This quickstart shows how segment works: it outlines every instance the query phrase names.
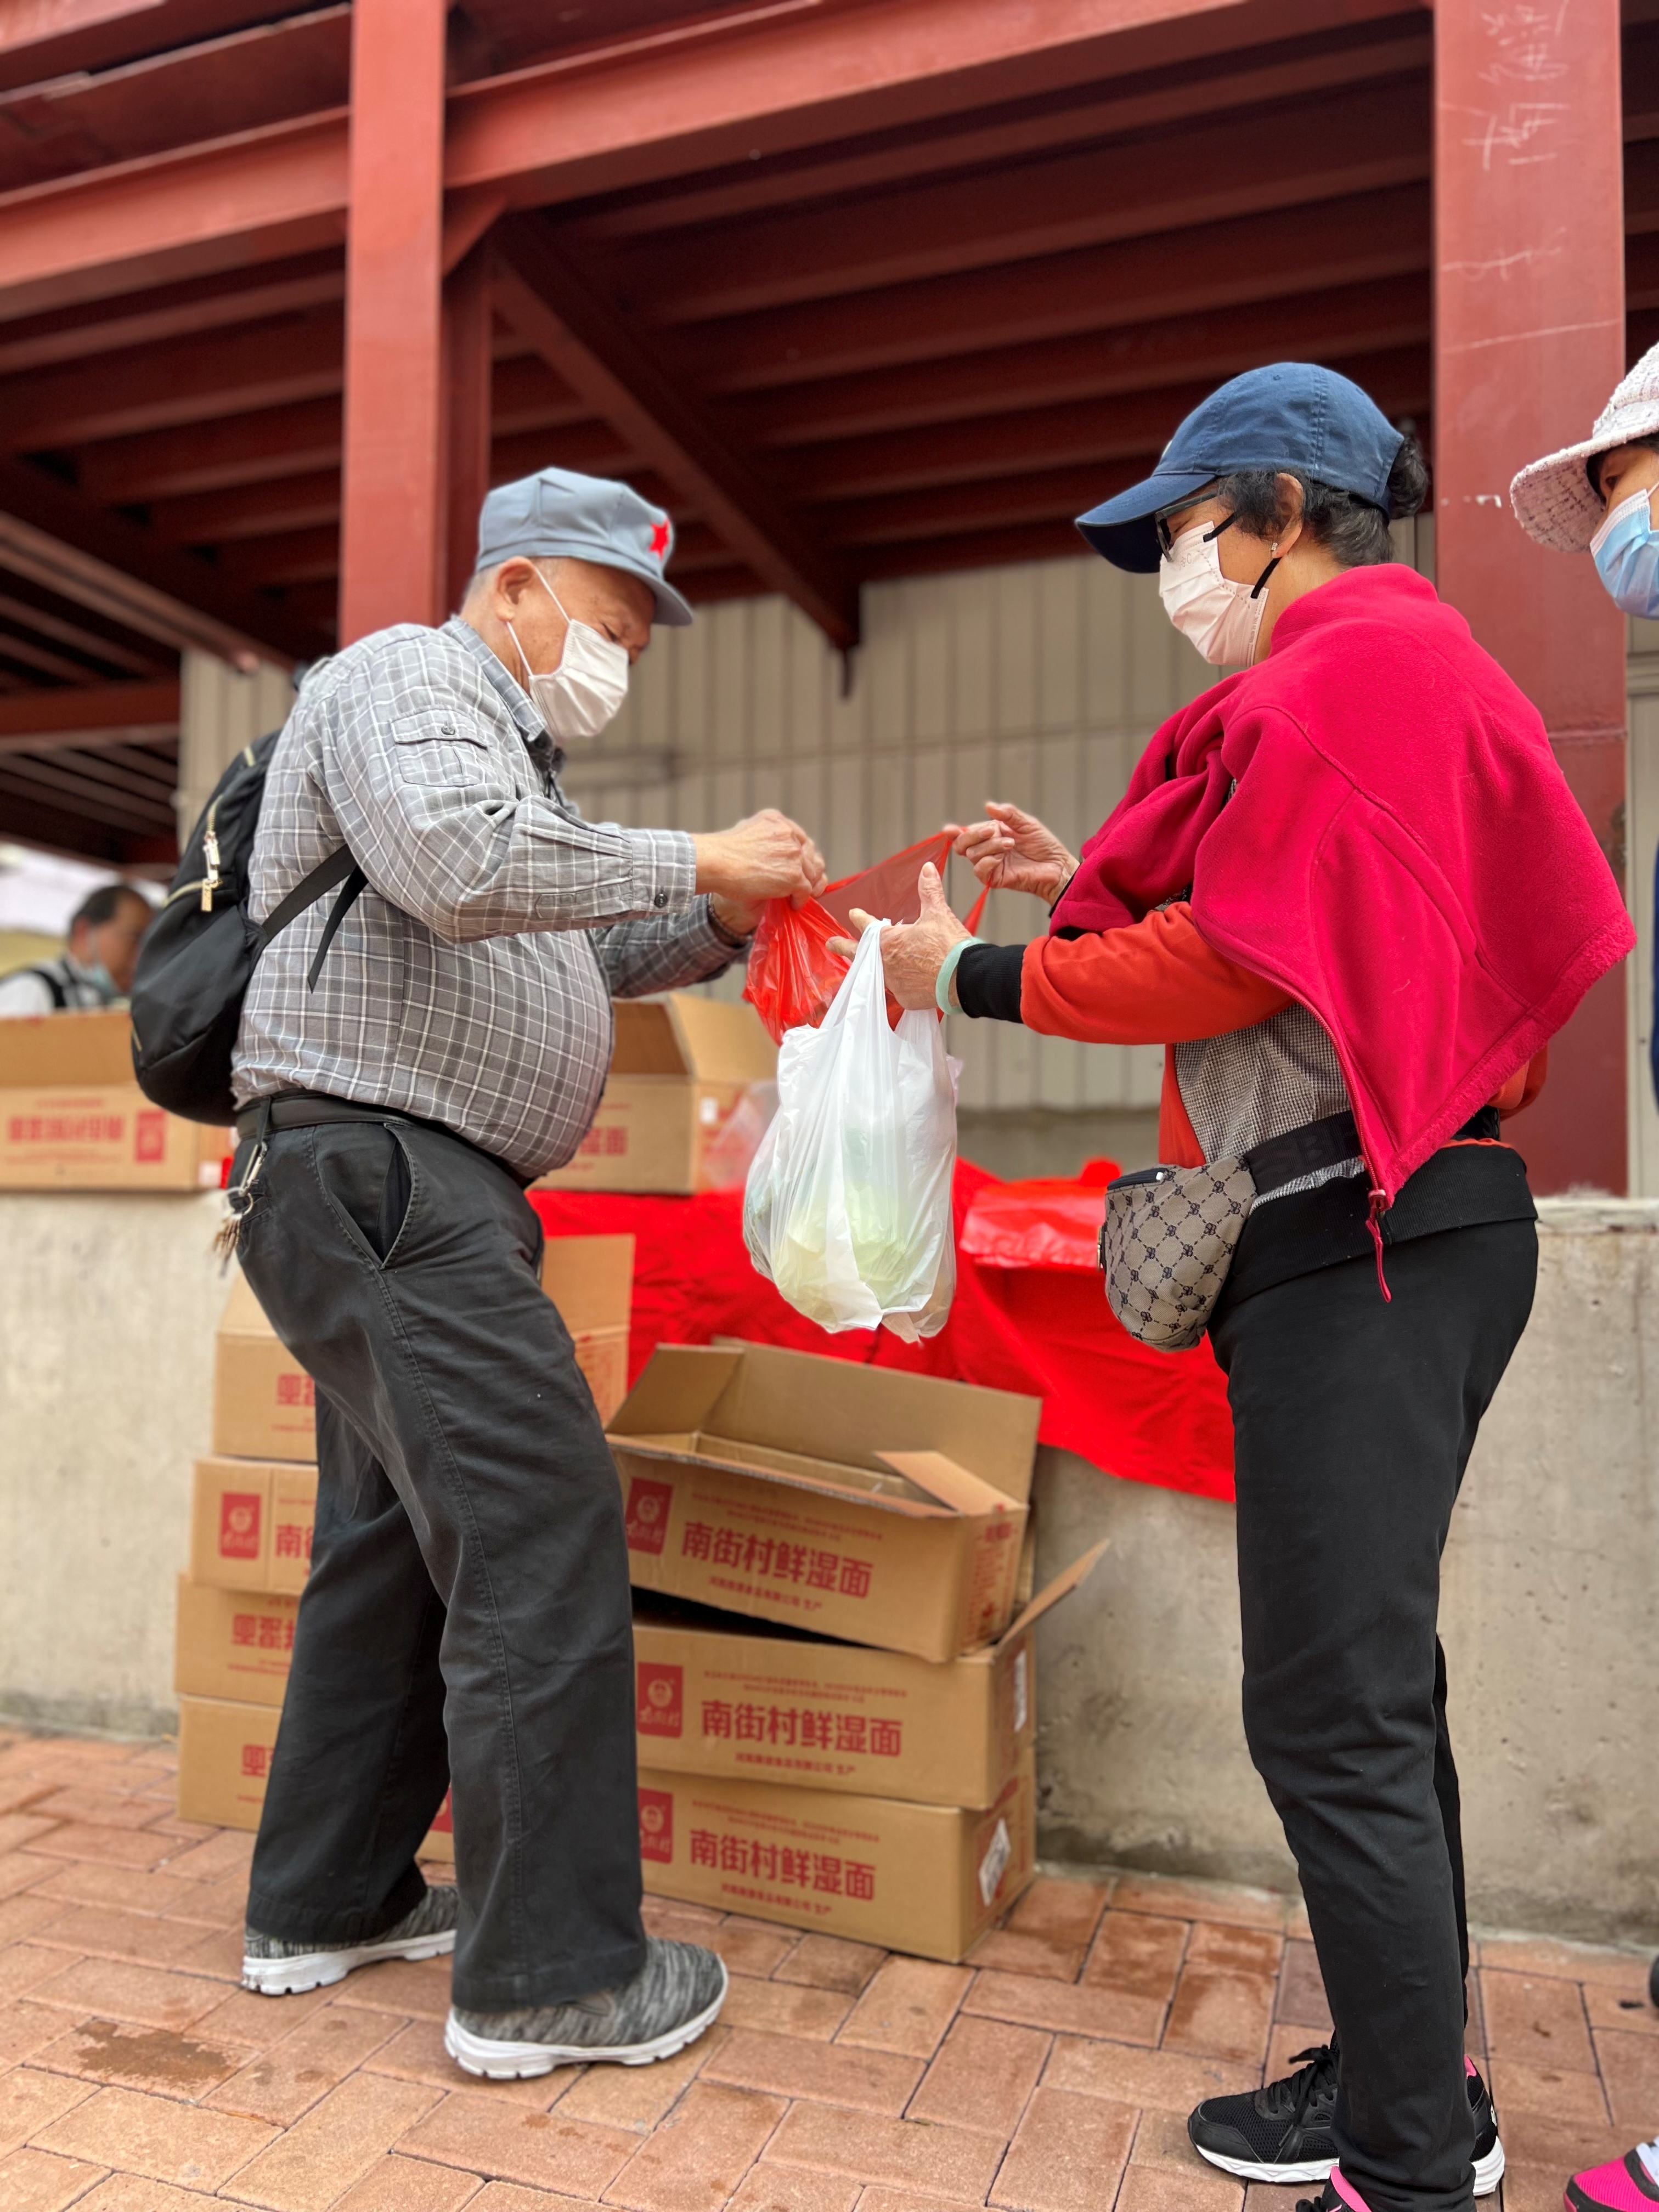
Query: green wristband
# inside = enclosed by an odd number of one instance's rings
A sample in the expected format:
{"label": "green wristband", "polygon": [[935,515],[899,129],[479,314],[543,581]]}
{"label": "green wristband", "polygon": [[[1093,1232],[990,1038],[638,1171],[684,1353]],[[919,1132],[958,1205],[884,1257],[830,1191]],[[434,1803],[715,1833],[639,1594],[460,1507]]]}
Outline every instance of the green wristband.
{"label": "green wristband", "polygon": [[956,969],[963,954],[976,941],[971,937],[965,937],[956,941],[948,951],[937,976],[935,990],[936,1002],[941,1012],[948,1014],[951,1010],[950,994]]}

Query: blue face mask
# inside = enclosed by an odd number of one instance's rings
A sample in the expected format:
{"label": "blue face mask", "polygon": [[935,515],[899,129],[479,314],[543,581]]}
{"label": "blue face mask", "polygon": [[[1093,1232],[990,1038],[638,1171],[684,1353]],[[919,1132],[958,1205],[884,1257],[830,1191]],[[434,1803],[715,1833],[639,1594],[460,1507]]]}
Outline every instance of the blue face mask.
{"label": "blue face mask", "polygon": [[1604,586],[1622,613],[1636,617],[1659,618],[1659,531],[1652,525],[1650,494],[1644,489],[1632,495],[1610,511],[1592,540],[1590,549]]}

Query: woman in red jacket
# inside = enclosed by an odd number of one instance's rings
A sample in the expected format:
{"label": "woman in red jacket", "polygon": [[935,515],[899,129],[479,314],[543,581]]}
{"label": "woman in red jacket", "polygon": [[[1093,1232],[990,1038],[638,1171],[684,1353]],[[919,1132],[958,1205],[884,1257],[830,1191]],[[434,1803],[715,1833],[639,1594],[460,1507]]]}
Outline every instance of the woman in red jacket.
{"label": "woman in red jacket", "polygon": [[1557,769],[1538,715],[1425,580],[1393,562],[1389,520],[1416,511],[1426,486],[1419,453],[1346,378],[1288,363],[1234,379],[1183,422],[1151,479],[1081,519],[1085,538],[1118,567],[1157,574],[1170,618],[1226,676],[1153,736],[1119,807],[1078,860],[1034,817],[998,804],[957,841],[987,884],[1031,891],[1051,906],[1049,933],[1027,947],[968,939],[927,871],[921,920],[884,936],[886,980],[898,999],[1085,1041],[1166,1044],[1160,1156],[1177,1167],[1244,1157],[1257,1189],[1209,1329],[1234,1414],[1246,1737],[1296,1857],[1336,2033],[1287,2080],[1200,2106],[1188,2124],[1197,2150],[1235,2176],[1268,2182],[1320,2182],[1328,2212],[1457,2212],[1496,2187],[1504,2163],[1490,2097],[1463,2051],[1468,1952],[1458,1803],[1437,1624],[1440,1552],[1476,1429],[1529,1315],[1536,1266],[1535,1218],[1522,1159],[1500,1139],[1499,1119],[1536,1091],[1547,1038],[1633,939],[1612,878]]}

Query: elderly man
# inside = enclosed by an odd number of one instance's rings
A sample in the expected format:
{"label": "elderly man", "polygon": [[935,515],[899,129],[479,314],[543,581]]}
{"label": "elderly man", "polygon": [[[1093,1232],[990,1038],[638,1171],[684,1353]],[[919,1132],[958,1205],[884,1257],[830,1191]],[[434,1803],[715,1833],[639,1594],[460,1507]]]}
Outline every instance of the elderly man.
{"label": "elderly man", "polygon": [[129,884],[118,882],[100,886],[85,898],[70,920],[64,953],[0,977],[0,1015],[38,1014],[57,1011],[102,1009],[125,1000],[131,989],[141,943],[152,919],[153,908],[143,893]]}
{"label": "elderly man", "polygon": [[[309,675],[272,760],[252,865],[251,911],[263,917],[325,855],[348,844],[368,883],[307,989],[325,910],[317,907],[275,940],[254,974],[234,1057],[242,1266],[281,1338],[317,1380],[319,1479],[314,1548],[248,1893],[245,1981],[273,1996],[319,1987],[371,1960],[454,1954],[447,2048],[465,2069],[492,2076],[535,2075],[570,2060],[664,2058],[702,2033],[723,2002],[725,1970],[711,1952],[646,1938],[641,1921],[629,1579],[618,1481],[566,1329],[538,1285],[542,1231],[523,1187],[573,1155],[597,1108],[611,1052],[611,1000],[708,980],[743,954],[760,901],[818,889],[823,866],[807,834],[773,811],[708,836],[586,823],[559,789],[564,745],[595,738],[620,706],[653,623],[689,623],[692,613],[661,573],[672,542],[668,518],[623,486],[552,470],[490,494],[481,514],[479,567],[460,614],[435,630],[404,624],[358,641]],[[452,1780],[457,1889],[425,1886],[414,1855]]]}

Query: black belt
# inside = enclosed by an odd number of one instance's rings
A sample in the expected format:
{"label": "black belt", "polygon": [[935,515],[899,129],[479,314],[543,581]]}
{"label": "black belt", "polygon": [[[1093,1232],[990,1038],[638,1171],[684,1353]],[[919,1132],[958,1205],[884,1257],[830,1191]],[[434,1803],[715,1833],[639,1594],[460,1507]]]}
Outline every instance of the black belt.
{"label": "black belt", "polygon": [[270,1132],[349,1122],[396,1122],[429,1132],[464,1146],[527,1188],[527,1181],[506,1162],[474,1144],[447,1126],[397,1109],[301,1091],[277,1093],[255,1102],[238,1113],[235,1127],[240,1139],[263,1142]]}
{"label": "black belt", "polygon": [[[1255,1182],[1258,1196],[1267,1196],[1307,1175],[1360,1158],[1362,1150],[1353,1114],[1345,1111],[1292,1130],[1251,1148],[1242,1156]],[[1454,1140],[1496,1140],[1501,1133],[1498,1109],[1490,1105],[1480,1109],[1455,1133]]]}

